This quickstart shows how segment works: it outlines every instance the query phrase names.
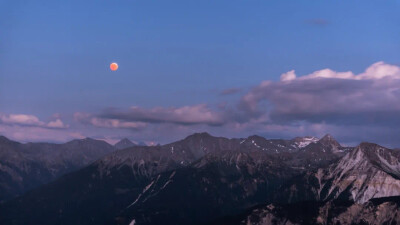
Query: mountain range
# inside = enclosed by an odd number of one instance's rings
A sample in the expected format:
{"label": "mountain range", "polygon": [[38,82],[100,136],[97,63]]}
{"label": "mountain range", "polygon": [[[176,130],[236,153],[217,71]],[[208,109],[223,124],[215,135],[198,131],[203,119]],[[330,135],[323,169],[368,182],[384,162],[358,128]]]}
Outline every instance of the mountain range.
{"label": "mountain range", "polygon": [[0,136],[0,202],[13,198],[26,192],[27,191],[56,179],[63,175],[82,168],[92,163],[96,160],[118,149],[134,146],[133,142],[125,138],[120,141],[113,146],[104,141],[87,138],[79,140],[73,140],[63,144],[45,143],[28,143],[24,144],[10,140],[4,136]]}
{"label": "mountain range", "polygon": [[245,138],[234,138],[214,137],[207,133],[196,133],[173,143],[154,146],[137,146],[125,138],[114,146],[101,141],[90,139],[77,140],[59,145],[43,144],[22,144],[2,138],[0,143],[1,165],[0,183],[5,187],[9,184],[16,185],[10,180],[4,179],[12,173],[5,169],[3,154],[8,157],[17,172],[33,178],[37,170],[22,170],[26,162],[35,163],[40,170],[55,174],[28,187],[29,182],[20,182],[19,192],[6,198],[0,206],[0,224],[110,224],[121,225],[164,224],[330,224],[396,224],[400,222],[400,151],[365,142],[355,147],[343,147],[329,134],[321,138],[311,137],[298,137],[290,140],[270,139],[255,135]]}

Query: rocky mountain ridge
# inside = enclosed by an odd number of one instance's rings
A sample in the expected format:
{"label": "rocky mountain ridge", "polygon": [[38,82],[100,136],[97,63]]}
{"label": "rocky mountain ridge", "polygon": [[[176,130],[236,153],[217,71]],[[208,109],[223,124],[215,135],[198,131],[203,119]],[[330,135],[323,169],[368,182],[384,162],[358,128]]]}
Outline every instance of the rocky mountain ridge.
{"label": "rocky mountain ridge", "polygon": [[31,189],[51,181],[65,174],[88,165],[103,156],[115,150],[114,147],[105,142],[88,138],[79,140],[73,140],[63,144],[39,143],[28,143],[24,144],[10,140],[1,135],[0,140],[0,202],[17,196]]}
{"label": "rocky mountain ridge", "polygon": [[[0,223],[25,224],[112,224],[120,225],[171,224],[270,224],[264,221],[289,221],[294,224],[308,224],[312,223],[329,224],[335,221],[349,222],[348,216],[360,211],[359,217],[365,220],[351,220],[356,224],[371,220],[373,213],[378,212],[383,215],[398,204],[394,200],[399,194],[399,150],[391,150],[375,144],[363,143],[356,147],[343,147],[329,134],[320,139],[309,137],[288,140],[268,139],[258,136],[231,139],[212,136],[206,133],[196,133],[174,143],[157,146],[134,146],[112,152],[84,168],[61,178],[0,206]],[[283,212],[298,207],[309,210],[310,214],[302,218],[302,212],[296,211],[295,219]],[[328,216],[323,212],[337,210],[349,213]],[[372,207],[370,202],[388,198],[392,199]],[[259,218],[251,221],[247,218]]]}

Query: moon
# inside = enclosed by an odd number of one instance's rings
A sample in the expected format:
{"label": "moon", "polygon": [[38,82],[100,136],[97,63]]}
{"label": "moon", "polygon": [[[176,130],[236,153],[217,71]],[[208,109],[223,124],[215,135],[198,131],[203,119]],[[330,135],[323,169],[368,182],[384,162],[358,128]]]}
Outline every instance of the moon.
{"label": "moon", "polygon": [[116,71],[118,68],[118,64],[114,62],[110,64],[110,68],[112,71]]}

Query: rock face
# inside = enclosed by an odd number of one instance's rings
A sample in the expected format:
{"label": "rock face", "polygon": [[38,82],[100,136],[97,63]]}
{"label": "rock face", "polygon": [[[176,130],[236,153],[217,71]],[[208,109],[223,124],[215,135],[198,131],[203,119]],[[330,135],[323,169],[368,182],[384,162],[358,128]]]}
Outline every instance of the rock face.
{"label": "rock face", "polygon": [[310,172],[291,182],[280,195],[280,202],[286,202],[286,204],[272,204],[254,209],[239,224],[273,224],[400,224],[400,182],[399,178],[400,154],[399,150],[393,150],[371,143],[362,143],[338,161],[327,168],[321,168],[314,172]]}
{"label": "rock face", "polygon": [[319,189],[319,199],[338,199],[351,200],[359,203],[363,203],[373,198],[387,197],[400,195],[400,152],[396,150],[391,150],[375,144],[367,143],[361,143],[356,149],[345,156],[336,164],[324,171],[319,171],[317,177],[321,185]]}
{"label": "rock face", "polygon": [[272,224],[281,225],[289,225],[287,224],[298,225],[314,224],[323,225],[346,224],[367,224],[371,225],[392,224],[400,224],[400,197],[393,197],[391,198],[374,199],[361,204],[362,203],[342,202],[330,201],[324,204],[316,202],[305,202],[297,204],[285,205],[278,205],[272,204],[254,209],[245,215],[229,220],[229,224],[252,225],[268,225]]}
{"label": "rock face", "polygon": [[[363,143],[354,148],[341,146],[332,136],[327,135],[319,139],[311,137],[297,138],[290,140],[268,139],[258,136],[251,136],[247,138],[233,139],[212,136],[207,133],[198,133],[189,136],[182,140],[165,145],[153,146],[133,146],[112,152],[84,168],[66,175],[51,183],[42,186],[18,198],[0,205],[0,224],[91,224],[140,225],[169,224],[346,224],[374,224],[398,222],[400,159],[399,150],[391,150],[375,144]],[[20,143],[7,142],[11,147]],[[78,141],[73,143],[79,147]]]}
{"label": "rock face", "polygon": [[36,143],[32,143],[22,144],[8,139],[4,137],[0,137],[0,202],[17,196],[31,189],[54,180],[62,175],[83,167],[93,162],[97,159],[111,152],[115,149],[106,142],[92,139],[73,140],[64,144]]}
{"label": "rock face", "polygon": [[230,151],[210,154],[195,162],[189,167],[182,168],[157,175],[146,187],[143,191],[128,207],[121,216],[127,220],[134,220],[139,224],[174,224],[178,223],[187,224],[201,224],[220,217],[236,213],[263,202],[270,202],[282,184],[297,172],[280,164],[273,158],[268,157],[264,154],[259,152],[234,152]]}

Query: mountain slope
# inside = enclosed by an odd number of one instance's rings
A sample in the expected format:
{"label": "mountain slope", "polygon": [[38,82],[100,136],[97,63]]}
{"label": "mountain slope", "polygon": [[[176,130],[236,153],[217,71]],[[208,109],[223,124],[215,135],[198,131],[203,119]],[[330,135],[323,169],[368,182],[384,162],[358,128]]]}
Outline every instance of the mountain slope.
{"label": "mountain slope", "polygon": [[23,144],[12,141],[4,137],[0,137],[0,202],[12,198],[40,185],[49,182],[62,175],[85,166],[93,162],[97,159],[115,150],[107,142],[90,139],[75,140],[62,144],[38,143],[31,143]]}
{"label": "mountain slope", "polygon": [[[320,139],[308,137],[289,140],[268,139],[258,136],[236,139],[214,137],[206,133],[197,133],[175,142],[160,146],[135,146],[116,151],[103,157],[85,168],[66,175],[49,184],[42,186],[0,206],[0,224],[61,224],[97,224],[134,225],[163,224],[228,224],[253,223],[246,218],[255,218],[254,224],[263,224],[256,221],[273,221],[277,223],[312,224],[318,220],[321,224],[329,224],[333,221],[350,221],[361,224],[362,220],[350,220],[351,216],[371,220],[369,216],[378,213],[386,215],[388,211],[397,207],[395,197],[399,195],[399,151],[364,142],[355,148],[343,147],[331,136],[327,135]],[[375,205],[376,198],[389,197],[388,203]],[[6,142],[11,146],[19,144],[12,142]],[[385,222],[383,216],[376,221]]]}
{"label": "mountain slope", "polygon": [[241,225],[270,225],[268,224],[285,225],[289,224],[296,225],[305,225],[312,224],[323,225],[346,224],[362,225],[367,224],[371,225],[392,224],[400,224],[400,196],[395,197],[374,199],[363,203],[356,203],[344,201],[330,201],[325,203],[317,202],[301,202],[294,204],[288,204],[284,205],[278,204],[272,204],[255,208],[252,210],[236,217],[226,218],[218,224]]}
{"label": "mountain slope", "polygon": [[388,149],[378,145],[370,143],[361,143],[357,148],[345,156],[336,164],[331,166],[327,171],[322,172],[324,175],[319,178],[321,184],[320,191],[320,199],[342,198],[352,200],[361,203],[365,202],[373,198],[386,197],[400,195],[400,152],[395,150]]}
{"label": "mountain slope", "polygon": [[325,167],[337,161],[344,155],[352,149],[348,147],[342,147],[333,137],[329,135],[325,135],[324,137],[318,140],[314,138],[307,138],[299,143],[299,138],[293,139],[301,145],[299,146],[304,146],[297,151],[293,154],[291,154],[291,158],[288,158],[286,163],[291,166],[298,169],[307,170]]}
{"label": "mountain slope", "polygon": [[180,141],[162,146],[137,146],[117,151],[110,154],[81,170],[70,174],[30,192],[23,196],[3,205],[0,210],[0,222],[8,221],[17,224],[100,224],[115,220],[115,215],[129,205],[140,193],[155,175],[167,171],[186,166],[206,155],[207,152],[217,152],[231,149],[239,141],[214,137],[204,133],[192,135]]}
{"label": "mountain slope", "polygon": [[378,145],[369,143],[362,143],[344,156],[331,164],[326,168],[322,167],[317,170],[311,170],[291,180],[277,197],[280,202],[294,203],[300,201],[323,201],[337,199],[362,203],[374,198],[387,197],[400,195],[400,182],[399,178],[400,164],[400,151],[388,149]]}
{"label": "mountain slope", "polygon": [[201,224],[209,222],[216,218],[238,212],[252,206],[265,202],[272,201],[274,194],[285,181],[297,172],[278,163],[276,159],[264,152],[251,152],[227,151],[207,155],[190,166],[158,175],[150,182],[139,196],[131,203],[120,217],[124,219],[125,223],[135,221],[135,224]]}

